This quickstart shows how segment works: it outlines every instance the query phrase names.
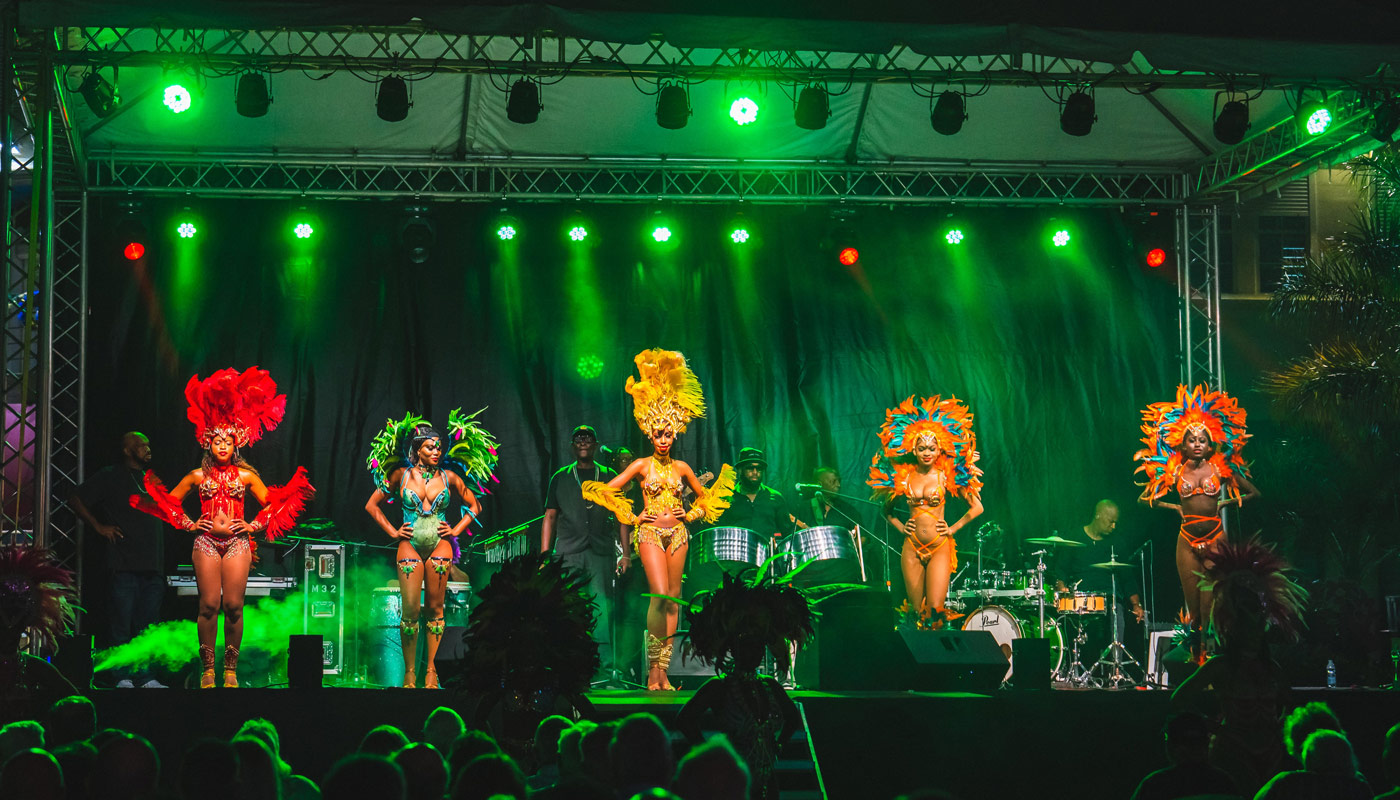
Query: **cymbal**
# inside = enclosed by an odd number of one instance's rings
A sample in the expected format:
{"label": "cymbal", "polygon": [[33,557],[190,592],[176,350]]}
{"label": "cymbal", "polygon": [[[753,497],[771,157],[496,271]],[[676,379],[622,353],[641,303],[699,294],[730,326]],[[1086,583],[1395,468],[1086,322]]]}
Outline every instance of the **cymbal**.
{"label": "cymbal", "polygon": [[1115,571],[1119,571],[1132,568],[1132,564],[1121,562],[1114,560],[1115,561],[1102,562],[1089,565],[1093,568]]}
{"label": "cymbal", "polygon": [[1028,538],[1024,540],[1026,543],[1039,546],[1055,546],[1078,547],[1086,546],[1081,542],[1075,541],[1062,538],[1057,535],[1047,537],[1042,537]]}

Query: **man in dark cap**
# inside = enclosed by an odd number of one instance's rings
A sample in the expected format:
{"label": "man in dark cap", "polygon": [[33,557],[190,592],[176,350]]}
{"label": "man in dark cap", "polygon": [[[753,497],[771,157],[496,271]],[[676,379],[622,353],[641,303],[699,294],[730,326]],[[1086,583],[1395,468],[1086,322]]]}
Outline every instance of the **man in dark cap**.
{"label": "man in dark cap", "polygon": [[[605,482],[616,476],[616,472],[595,460],[599,447],[596,432],[590,425],[578,425],[571,434],[571,447],[576,461],[555,472],[549,481],[541,538],[541,552],[555,552],[566,564],[589,574],[589,591],[599,611],[593,637],[599,646],[602,674],[611,675],[614,664],[612,640],[613,586],[615,574],[628,568],[629,558],[619,556],[617,547],[624,534],[623,528],[606,508],[583,500],[582,483],[591,480]],[[624,543],[623,554],[630,549]]]}
{"label": "man in dark cap", "polygon": [[735,527],[746,528],[765,536],[777,537],[791,531],[791,519],[783,495],[763,483],[767,462],[763,452],[756,448],[746,447],[741,449],[736,462],[738,477],[736,490],[729,507],[715,523],[716,527]]}

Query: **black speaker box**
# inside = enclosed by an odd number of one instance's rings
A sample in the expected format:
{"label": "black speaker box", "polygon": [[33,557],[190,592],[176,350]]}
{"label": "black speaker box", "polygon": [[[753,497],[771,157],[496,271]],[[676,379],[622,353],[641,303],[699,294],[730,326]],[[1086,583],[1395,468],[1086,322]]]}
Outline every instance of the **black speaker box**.
{"label": "black speaker box", "polygon": [[290,635],[288,655],[288,682],[291,689],[321,688],[323,676],[323,638],[320,634]]}
{"label": "black speaker box", "polygon": [[922,691],[966,691],[983,692],[996,690],[1005,676],[1009,663],[992,634],[988,631],[936,630],[901,630],[900,635],[913,658],[913,666],[909,688]]}
{"label": "black speaker box", "polygon": [[1049,639],[1018,638],[1012,640],[1012,666],[1013,670],[1012,687],[1019,690],[1049,690],[1051,686],[1051,643]]}

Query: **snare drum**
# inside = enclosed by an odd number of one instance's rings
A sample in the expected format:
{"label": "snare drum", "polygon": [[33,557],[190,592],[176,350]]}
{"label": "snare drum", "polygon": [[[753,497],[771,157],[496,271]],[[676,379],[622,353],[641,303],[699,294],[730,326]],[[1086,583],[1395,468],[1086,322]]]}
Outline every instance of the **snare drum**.
{"label": "snare drum", "polygon": [[[1050,656],[1051,676],[1058,672],[1063,658],[1063,641],[1058,624],[1052,618],[1045,621],[1045,633],[1043,637],[1035,637],[1037,614],[1020,615],[1005,607],[994,605],[985,605],[968,615],[962,627],[963,630],[980,630],[990,632],[1009,662],[1011,658],[1014,638],[1045,638],[1050,640]],[[1003,681],[1011,679],[1012,669],[1009,665]]]}
{"label": "snare drum", "polygon": [[838,526],[819,526],[803,529],[783,538],[778,545],[778,552],[786,557],[786,571],[801,570],[792,580],[793,585],[800,587],[824,586],[839,583],[855,583],[860,581],[860,568],[853,538],[850,532]]}
{"label": "snare drum", "polygon": [[1106,612],[1107,606],[1107,596],[1103,594],[1080,592],[1062,592],[1056,594],[1056,608],[1058,613],[1077,615],[1102,614]]}

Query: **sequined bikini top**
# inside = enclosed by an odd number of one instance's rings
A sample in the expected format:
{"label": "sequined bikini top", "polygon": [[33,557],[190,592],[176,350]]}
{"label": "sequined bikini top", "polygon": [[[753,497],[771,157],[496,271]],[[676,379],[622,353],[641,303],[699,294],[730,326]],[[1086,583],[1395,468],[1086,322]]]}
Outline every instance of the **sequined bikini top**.
{"label": "sequined bikini top", "polygon": [[652,456],[649,474],[641,483],[644,501],[644,510],[656,512],[680,508],[681,480],[676,474],[673,460],[662,463]]}
{"label": "sequined bikini top", "polygon": [[[415,516],[444,516],[450,500],[450,489],[444,474],[443,481],[443,488],[433,498],[427,508],[424,508],[422,501],[416,492],[405,484],[401,492],[404,513],[411,513]],[[432,479],[430,477],[425,483],[425,490]]]}
{"label": "sequined bikini top", "polygon": [[935,508],[943,504],[945,496],[942,474],[938,473],[940,477],[932,495],[914,495],[906,482],[906,495],[908,503],[911,508],[924,508],[928,509]]}
{"label": "sequined bikini top", "polygon": [[1220,494],[1221,487],[1217,472],[1212,466],[1212,474],[1201,481],[1200,485],[1194,485],[1187,479],[1183,477],[1178,482],[1177,488],[1179,496],[1183,498],[1199,495],[1215,496]]}
{"label": "sequined bikini top", "polygon": [[207,515],[224,514],[242,518],[245,487],[242,481],[240,468],[233,464],[225,466],[216,466],[203,469],[203,479],[198,486],[201,503],[201,513]]}

